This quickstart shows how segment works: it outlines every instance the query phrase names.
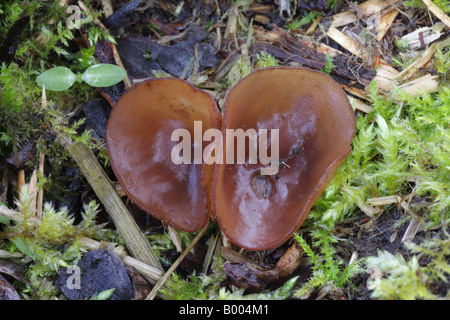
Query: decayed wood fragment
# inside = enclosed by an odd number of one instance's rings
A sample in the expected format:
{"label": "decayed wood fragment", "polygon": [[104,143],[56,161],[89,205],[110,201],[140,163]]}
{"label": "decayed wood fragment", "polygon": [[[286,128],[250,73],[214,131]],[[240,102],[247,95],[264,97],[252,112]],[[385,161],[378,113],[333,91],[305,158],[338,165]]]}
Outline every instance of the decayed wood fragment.
{"label": "decayed wood fragment", "polygon": [[376,30],[378,32],[376,37],[377,41],[381,41],[386,33],[389,29],[392,24],[399,13],[399,11],[395,9],[391,11],[382,16],[379,22],[379,24]]}
{"label": "decayed wood fragment", "polygon": [[[401,0],[370,0],[361,4],[357,7],[358,12],[357,13],[364,18],[368,18],[372,15],[377,14],[381,11],[389,7],[394,5]],[[346,11],[332,16],[332,27],[340,27],[358,21],[358,15],[351,11]]]}
{"label": "decayed wood fragment", "polygon": [[[436,92],[439,88],[439,81],[438,76],[433,76],[428,74],[414,80],[398,86],[401,91],[409,96],[413,97],[417,97],[422,95]],[[399,95],[394,91],[391,96],[395,99],[399,99]]]}
{"label": "decayed wood fragment", "polygon": [[354,40],[336,28],[332,26],[331,26],[327,32],[327,36],[328,36],[344,48],[356,56],[362,59],[367,62],[368,62],[370,58],[367,52],[363,49],[361,45],[359,44]]}
{"label": "decayed wood fragment", "polygon": [[325,59],[327,54],[333,58],[333,63],[335,66],[331,71],[331,75],[338,77],[340,83],[344,83],[349,85],[354,83],[360,86],[367,86],[375,75],[371,69],[363,65],[352,56],[349,56],[338,50],[321,43],[316,43],[307,37],[303,37],[299,35],[295,38],[280,28],[276,27],[270,31],[255,26],[254,28],[256,41],[253,46],[253,52],[265,51],[279,59],[297,62],[303,66],[318,70],[325,68]]}
{"label": "decayed wood fragment", "polygon": [[419,70],[419,69],[424,67],[430,62],[437,50],[436,44],[432,44],[429,48],[422,53],[413,63],[397,75],[394,79],[408,80],[409,79],[413,77]]}
{"label": "decayed wood fragment", "polygon": [[353,107],[357,110],[362,112],[367,113],[371,112],[373,109],[373,108],[369,106],[362,101],[354,97],[350,96],[348,96],[351,103]]}

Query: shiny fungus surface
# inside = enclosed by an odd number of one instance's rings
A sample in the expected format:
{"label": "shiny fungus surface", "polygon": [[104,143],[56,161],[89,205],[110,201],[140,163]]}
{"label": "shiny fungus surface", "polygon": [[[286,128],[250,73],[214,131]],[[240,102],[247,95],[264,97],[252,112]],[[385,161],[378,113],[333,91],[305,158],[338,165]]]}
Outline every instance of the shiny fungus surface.
{"label": "shiny fungus surface", "polygon": [[[224,155],[228,152],[227,147],[226,130],[241,128],[245,130],[252,128],[257,132],[261,129],[279,129],[279,164],[278,173],[271,175],[260,175],[260,168],[268,166],[260,163],[250,164],[247,155],[245,164],[229,163],[217,164],[213,195],[214,214],[222,230],[233,243],[251,250],[264,250],[282,244],[297,230],[307,216],[312,206],[331,180],[336,170],[352,149],[350,147],[356,128],[355,116],[345,92],[341,88],[332,78],[320,72],[302,68],[276,67],[256,71],[240,81],[228,94],[225,107],[222,128],[224,139]],[[269,142],[266,151],[270,154],[271,146]]]}
{"label": "shiny fungus surface", "polygon": [[[108,121],[106,131],[107,150],[112,168],[123,189],[133,202],[155,217],[180,230],[192,232],[205,225],[209,218],[211,209],[210,198],[214,167],[202,164],[188,163],[175,164],[171,160],[172,149],[180,142],[171,140],[174,129],[187,129],[194,137],[194,121],[201,121],[203,131],[212,128],[221,128],[221,116],[213,98],[206,93],[179,79],[152,79],[135,86],[126,92],[115,105]],[[194,151],[194,142],[192,138],[191,146]]]}

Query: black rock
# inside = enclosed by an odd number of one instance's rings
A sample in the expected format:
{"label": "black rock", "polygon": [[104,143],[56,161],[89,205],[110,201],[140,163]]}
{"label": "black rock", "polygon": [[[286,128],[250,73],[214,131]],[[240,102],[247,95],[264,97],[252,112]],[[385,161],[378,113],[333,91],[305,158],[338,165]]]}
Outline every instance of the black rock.
{"label": "black rock", "polygon": [[[134,287],[123,263],[118,255],[111,251],[106,249],[95,250],[85,253],[78,263],[79,269],[75,268],[62,268],[58,273],[58,277],[55,284],[68,300],[85,300],[103,291],[114,288],[115,290],[109,300],[130,300],[134,298]],[[77,283],[77,275],[79,278]]]}
{"label": "black rock", "polygon": [[108,118],[111,111],[111,107],[105,100],[97,101],[89,101],[82,104],[82,107],[86,117],[86,123],[88,127],[94,131],[98,138],[103,139],[105,138],[105,131]]}
{"label": "black rock", "polygon": [[112,29],[123,27],[128,25],[132,23],[128,20],[128,15],[135,9],[139,6],[141,0],[134,0],[136,1],[132,1],[127,4],[123,6],[115,12],[108,18],[106,20],[104,23],[105,27]]}
{"label": "black rock", "polygon": [[30,20],[30,16],[24,16],[19,19],[13,24],[4,37],[0,44],[0,64],[3,62],[9,64],[14,58],[17,49],[20,42],[20,38],[21,34],[25,27],[29,25]]}

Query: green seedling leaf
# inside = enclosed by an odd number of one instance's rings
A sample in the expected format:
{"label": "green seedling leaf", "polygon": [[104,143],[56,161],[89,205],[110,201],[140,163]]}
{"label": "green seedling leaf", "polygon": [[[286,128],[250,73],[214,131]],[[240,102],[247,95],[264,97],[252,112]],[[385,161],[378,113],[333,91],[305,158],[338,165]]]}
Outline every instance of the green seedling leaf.
{"label": "green seedling leaf", "polygon": [[38,76],[36,81],[40,87],[45,86],[46,90],[57,91],[62,91],[70,88],[77,79],[77,76],[69,69],[65,67],[57,67],[50,69]]}
{"label": "green seedling leaf", "polygon": [[17,237],[13,239],[12,240],[12,241],[16,247],[20,251],[27,256],[33,259],[34,259],[34,255],[32,251],[21,237]]}
{"label": "green seedling leaf", "polygon": [[88,300],[107,300],[111,297],[115,290],[115,288],[111,288],[103,291],[97,294],[95,294]]}
{"label": "green seedling leaf", "polygon": [[122,68],[118,66],[111,64],[98,64],[88,68],[82,75],[82,80],[94,87],[106,87],[111,86],[119,82],[124,79],[126,75],[126,71]]}

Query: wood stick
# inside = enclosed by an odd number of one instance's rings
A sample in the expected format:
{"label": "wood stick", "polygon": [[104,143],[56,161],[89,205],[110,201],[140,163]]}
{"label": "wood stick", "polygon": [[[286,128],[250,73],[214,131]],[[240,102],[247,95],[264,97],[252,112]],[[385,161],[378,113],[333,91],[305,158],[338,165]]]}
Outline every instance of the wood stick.
{"label": "wood stick", "polygon": [[308,35],[312,33],[313,33],[317,26],[320,22],[322,20],[322,16],[317,17],[314,21],[313,21],[309,27],[306,32],[306,35]]}
{"label": "wood stick", "polygon": [[394,196],[390,196],[371,198],[367,199],[366,202],[371,205],[376,206],[384,205],[395,204],[401,202],[401,200],[399,196],[393,195]]}
{"label": "wood stick", "polygon": [[73,142],[65,140],[65,146],[78,165],[99,199],[111,217],[119,233],[124,240],[128,248],[135,258],[160,270],[164,270],[163,269],[152,249],[149,242],[139,228],[137,224],[110,182],[108,177],[92,152],[85,144],[79,141]]}
{"label": "wood stick", "polygon": [[[43,204],[44,194],[44,190],[42,185],[41,185],[38,191],[36,207],[36,217],[39,219],[43,218],[42,217]],[[39,156],[39,161],[38,168],[39,172],[42,177],[44,176],[44,172],[45,154],[41,152]],[[45,86],[44,84],[42,90],[41,106],[43,110],[46,110],[47,106],[47,100]]]}
{"label": "wood stick", "polygon": [[440,20],[450,28],[450,17],[446,15],[443,11],[430,0],[422,0],[431,12]]}
{"label": "wood stick", "polygon": [[21,191],[26,182],[25,181],[25,172],[22,168],[22,170],[19,170],[18,175],[18,200],[21,201]]}
{"label": "wood stick", "polygon": [[[37,196],[36,211],[36,217],[39,219],[43,218],[42,217],[43,206],[44,192],[44,191],[42,184],[39,188]],[[44,169],[45,155],[44,153],[40,153],[39,165],[38,169],[41,176],[44,176]]]}
{"label": "wood stick", "polygon": [[153,300],[156,296],[161,288],[169,278],[185,257],[206,232],[209,226],[210,222],[209,220],[207,224],[201,231],[200,231],[178,258],[171,266],[163,276],[154,287],[150,293],[146,298],[146,300]]}

